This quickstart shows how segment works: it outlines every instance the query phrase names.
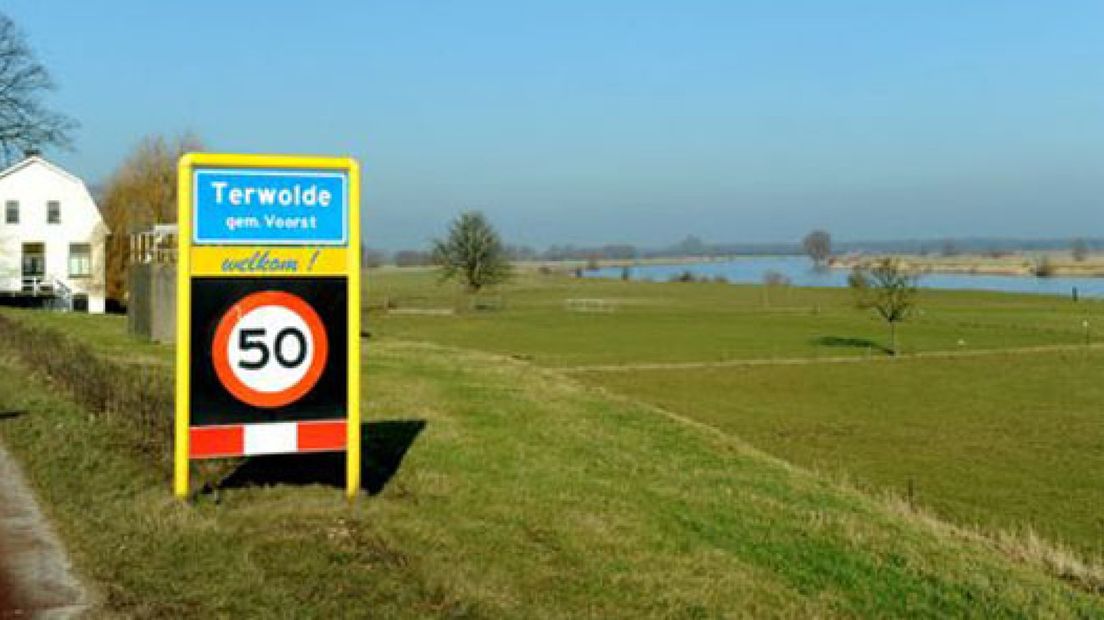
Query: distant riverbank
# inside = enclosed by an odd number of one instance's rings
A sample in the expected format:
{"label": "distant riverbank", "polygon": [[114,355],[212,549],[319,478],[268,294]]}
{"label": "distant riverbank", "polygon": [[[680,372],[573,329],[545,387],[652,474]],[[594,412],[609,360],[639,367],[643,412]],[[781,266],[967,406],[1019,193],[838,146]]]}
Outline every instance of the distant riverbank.
{"label": "distant riverbank", "polygon": [[[874,260],[873,256],[837,258],[829,268],[816,268],[805,256],[764,256],[673,262],[604,263],[596,269],[587,269],[580,263],[583,277],[614,278],[628,277],[634,280],[668,281],[688,272],[699,279],[715,279],[737,284],[762,284],[769,273],[795,286],[830,287],[846,287],[849,269],[858,263]],[[1104,297],[1104,264],[1085,261],[1085,268],[1073,275],[1059,274],[1049,277],[1035,277],[1031,268],[1023,264],[1025,257],[1003,257],[988,263],[964,256],[933,259],[925,262],[923,257],[902,257],[906,264],[921,273],[919,285],[924,288],[956,290],[977,290],[1069,296],[1076,287],[1079,296]],[[1066,268],[1064,264],[1048,257],[1048,262]]]}
{"label": "distant riverbank", "polygon": [[[1104,257],[1093,255],[1079,261],[1068,253],[1031,254],[1018,253],[999,256],[971,255],[945,256],[897,255],[906,267],[921,273],[1003,275],[1008,276],[1038,276],[1042,271],[1042,277],[1104,277]],[[869,264],[884,257],[869,255],[853,255],[832,258],[829,264],[831,268],[850,269],[857,265]]]}
{"label": "distant riverbank", "polygon": [[[1104,277],[1104,255],[1092,254],[1079,261],[1068,252],[1044,252],[1036,253],[1019,252],[999,255],[964,254],[952,256],[904,254],[854,254],[833,256],[826,265],[832,269],[849,270],[859,264],[868,265],[889,255],[898,258],[909,268],[923,274],[955,274],[1035,277],[1042,269],[1044,278],[1053,276],[1082,278]],[[519,263],[522,267],[535,268],[543,267],[561,271],[616,269],[642,267],[685,266],[731,263],[737,261],[765,261],[780,260],[788,262],[809,263],[809,259],[802,255],[737,255],[733,256],[681,256],[626,259],[569,260],[561,261],[528,261]]]}

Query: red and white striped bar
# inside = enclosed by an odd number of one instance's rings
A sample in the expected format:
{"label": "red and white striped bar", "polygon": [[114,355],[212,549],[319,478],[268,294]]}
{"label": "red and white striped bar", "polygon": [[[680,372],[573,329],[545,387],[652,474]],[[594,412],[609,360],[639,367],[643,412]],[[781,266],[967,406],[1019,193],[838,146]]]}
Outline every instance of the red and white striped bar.
{"label": "red and white striped bar", "polygon": [[344,451],[347,445],[346,420],[325,420],[319,421],[192,427],[189,433],[189,453],[191,459],[219,458],[279,454],[336,451]]}

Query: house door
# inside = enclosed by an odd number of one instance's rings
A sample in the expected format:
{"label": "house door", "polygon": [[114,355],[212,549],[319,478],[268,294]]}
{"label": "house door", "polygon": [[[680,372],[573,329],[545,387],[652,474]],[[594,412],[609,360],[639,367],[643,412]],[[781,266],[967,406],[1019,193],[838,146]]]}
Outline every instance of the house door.
{"label": "house door", "polygon": [[22,248],[22,287],[24,292],[36,292],[45,277],[45,248],[44,243],[23,243]]}

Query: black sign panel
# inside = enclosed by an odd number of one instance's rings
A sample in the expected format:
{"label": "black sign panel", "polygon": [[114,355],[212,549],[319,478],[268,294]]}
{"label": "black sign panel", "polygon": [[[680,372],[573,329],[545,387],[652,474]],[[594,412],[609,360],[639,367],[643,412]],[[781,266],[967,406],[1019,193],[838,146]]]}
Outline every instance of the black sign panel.
{"label": "black sign panel", "polygon": [[[190,405],[192,426],[230,425],[345,418],[347,413],[347,279],[343,277],[283,278],[213,277],[194,277],[191,281],[191,320]],[[297,365],[313,363],[306,351],[309,343],[319,353],[314,363],[321,367],[302,392],[292,394],[289,402],[265,406],[252,405],[227,379],[227,366],[253,369],[265,366],[277,373],[293,371]],[[248,300],[259,297],[294,300],[296,304],[287,311],[311,315],[303,324],[321,325],[324,335],[311,336],[311,328],[282,327],[276,320],[269,325],[253,323],[249,329],[237,328],[227,346],[227,335]],[[221,351],[216,343],[220,330],[223,338]],[[228,357],[226,346],[238,348]]]}

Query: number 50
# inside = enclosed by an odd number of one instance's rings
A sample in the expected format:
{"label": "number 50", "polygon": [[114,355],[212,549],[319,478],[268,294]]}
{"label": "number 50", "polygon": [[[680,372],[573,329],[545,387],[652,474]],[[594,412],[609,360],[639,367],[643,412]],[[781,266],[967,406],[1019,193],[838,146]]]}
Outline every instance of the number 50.
{"label": "number 50", "polygon": [[[249,370],[258,370],[268,365],[271,357],[275,357],[276,362],[286,368],[293,368],[301,365],[306,358],[307,352],[307,344],[305,335],[297,327],[287,327],[277,332],[274,339],[271,353],[265,339],[267,328],[246,328],[239,331],[238,347],[243,353],[254,350],[260,354],[253,360],[241,359],[238,363],[239,367]],[[298,341],[292,358],[287,357],[286,344],[288,337]]]}

